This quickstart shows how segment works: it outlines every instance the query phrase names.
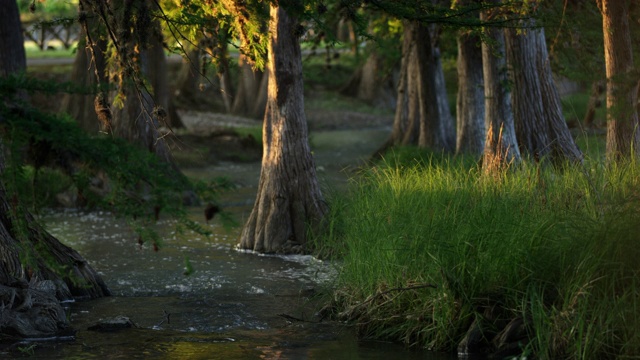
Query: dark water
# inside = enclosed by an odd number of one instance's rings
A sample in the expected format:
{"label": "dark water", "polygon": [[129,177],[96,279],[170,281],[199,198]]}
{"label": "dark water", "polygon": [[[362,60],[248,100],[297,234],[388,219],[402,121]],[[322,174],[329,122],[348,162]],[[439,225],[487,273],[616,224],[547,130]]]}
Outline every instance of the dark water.
{"label": "dark water", "polygon": [[[76,340],[67,342],[25,344],[9,353],[0,353],[0,357],[8,358],[22,355],[32,358],[65,359],[451,359],[451,356],[408,350],[401,346],[388,343],[358,341],[351,328],[319,317],[318,312],[339,271],[339,265],[320,261],[310,256],[266,256],[236,251],[234,247],[239,229],[225,230],[217,220],[203,225],[216,234],[209,238],[194,233],[176,234],[170,220],[162,219],[156,226],[163,239],[163,247],[156,253],[148,246],[139,246],[135,236],[124,222],[105,212],[57,211],[44,215],[48,230],[65,243],[76,249],[99,271],[114,293],[113,297],[69,304],[70,323],[77,331]],[[204,177],[224,174],[243,186],[225,197],[226,208],[241,224],[251,207],[259,165],[222,164],[205,170],[191,171],[190,175]],[[323,180],[334,185],[347,178],[340,170],[355,159],[346,158],[341,162],[336,157],[320,152],[317,156]],[[121,315],[129,317],[138,327],[114,332],[94,332],[86,329],[101,319]],[[196,270],[189,276],[184,275],[186,257]],[[192,208],[192,215],[195,220],[203,220],[202,208]],[[326,141],[320,135],[315,146],[322,149]],[[349,134],[343,134],[346,142]]]}

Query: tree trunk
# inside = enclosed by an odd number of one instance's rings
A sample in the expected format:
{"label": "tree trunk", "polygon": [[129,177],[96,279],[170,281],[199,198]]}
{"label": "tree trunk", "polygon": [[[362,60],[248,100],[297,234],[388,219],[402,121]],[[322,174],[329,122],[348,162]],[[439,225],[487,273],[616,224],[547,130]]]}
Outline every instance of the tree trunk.
{"label": "tree trunk", "polygon": [[603,19],[604,42],[607,84],[607,134],[606,155],[609,162],[638,156],[640,152],[640,133],[638,117],[636,106],[638,94],[638,77],[633,75],[634,69],[629,20],[629,11],[632,1],[626,0],[598,0],[598,4],[602,13]]}
{"label": "tree trunk", "polygon": [[460,32],[457,40],[458,44],[457,70],[458,76],[457,111],[457,130],[456,153],[463,153],[480,156],[483,152],[486,133],[485,124],[485,109],[484,88],[482,68],[482,50],[479,36],[472,35],[466,32]]}
{"label": "tree trunk", "polygon": [[[71,74],[71,78],[76,85],[86,88],[88,90],[97,88],[98,83],[105,85],[108,83],[104,53],[107,47],[106,39],[98,35],[97,28],[98,30],[97,21],[87,19],[91,35],[94,40],[93,51],[87,49],[86,34],[83,28],[81,31],[81,36],[75,58]],[[100,123],[97,116],[94,101],[97,95],[71,94],[66,93],[62,100],[60,111],[67,113],[77,121],[81,128],[91,134],[97,133],[100,129]],[[96,55],[92,59],[92,53]],[[98,80],[96,77],[96,72],[98,75]]]}
{"label": "tree trunk", "polygon": [[536,161],[546,160],[556,164],[568,162],[578,163],[582,161],[582,154],[576,146],[562,113],[560,98],[552,76],[543,28],[529,28],[523,33],[516,29],[505,29],[507,54],[513,86],[513,95],[512,100],[516,134],[521,153],[527,152]]}
{"label": "tree trunk", "polygon": [[601,107],[601,97],[605,89],[605,83],[602,81],[595,81],[592,85],[590,95],[585,114],[583,121],[584,126],[588,128],[595,128],[599,126],[595,122],[595,117],[596,109]]}
{"label": "tree trunk", "polygon": [[270,38],[267,67],[269,72],[268,97],[263,130],[263,153],[262,166],[256,202],[249,218],[240,235],[239,244],[241,248],[267,253],[282,252],[288,253],[305,251],[307,244],[307,230],[317,228],[321,223],[327,210],[317,180],[315,167],[308,142],[308,134],[304,108],[301,52],[299,43],[295,34],[298,23],[285,9],[272,4],[270,10],[271,15],[269,25]]}
{"label": "tree trunk", "polygon": [[233,102],[232,103],[234,91],[231,80],[228,56],[228,52],[226,46],[226,42],[221,46],[219,46],[219,50],[218,71],[218,78],[220,85],[220,91],[224,106],[227,113],[231,113]]}
{"label": "tree trunk", "polygon": [[[77,252],[61,243],[39,226],[33,218],[21,205],[16,195],[7,193],[4,186],[0,184],[0,298],[3,304],[0,313],[0,332],[6,332],[20,336],[53,336],[66,328],[66,320],[59,301],[74,297],[93,298],[108,296],[110,292],[99,275]],[[17,5],[14,0],[0,0],[0,7],[4,10],[0,15],[0,75],[4,77],[17,72],[22,72],[27,68]],[[0,145],[0,173],[4,172],[4,148]],[[12,101],[7,96],[4,101]]]}
{"label": "tree trunk", "polygon": [[232,114],[248,116],[255,115],[259,115],[258,118],[264,116],[264,112],[257,114],[251,114],[255,111],[256,103],[267,103],[262,99],[258,98],[263,78],[265,76],[263,72],[258,70],[254,70],[244,56],[241,54],[238,60],[238,65],[240,69],[239,80],[232,108]]}
{"label": "tree trunk", "polygon": [[395,100],[393,77],[389,74],[385,74],[384,67],[384,59],[380,56],[376,50],[372,50],[364,64],[358,67],[347,83],[340,89],[340,93],[344,95],[354,97],[371,105],[386,108],[393,108]]}
{"label": "tree trunk", "polygon": [[[121,104],[114,104],[111,109],[113,117],[110,131],[117,136],[139,145],[158,156],[161,160],[171,164],[176,171],[180,171],[175,164],[172,158],[166,142],[159,132],[160,126],[166,122],[167,110],[161,111],[158,106],[162,100],[162,93],[166,90],[154,89],[155,94],[151,93],[149,88],[143,82],[128,75],[133,69],[117,69],[124,78],[120,83],[123,88],[119,90],[124,97]],[[164,56],[164,51],[160,54],[157,49],[161,47],[159,37],[160,32],[158,23],[153,23],[148,35],[148,43],[143,43],[137,36],[128,36],[127,41],[121,40],[121,51],[134,51],[138,67],[137,77],[146,78],[153,85],[158,84],[158,86],[167,85],[167,81],[158,81],[152,70],[160,70],[158,60],[153,60],[154,57]],[[137,0],[142,2],[147,0]]]}
{"label": "tree trunk", "polygon": [[376,154],[382,154],[389,146],[404,145],[416,145],[438,151],[452,152],[455,147],[455,138],[451,116],[449,112],[444,85],[444,77],[438,57],[438,50],[433,44],[428,27],[415,21],[404,21],[403,46],[403,53],[398,90],[396,110],[392,133],[389,139]]}
{"label": "tree trunk", "polygon": [[0,16],[0,44],[2,44],[2,48],[0,52],[0,76],[5,77],[15,73],[24,72],[26,67],[26,55],[24,49],[24,40],[22,35],[20,19],[16,2],[12,0],[0,0],[3,11]]}
{"label": "tree trunk", "polygon": [[[487,137],[485,141],[483,160],[483,170],[489,174],[507,168],[510,164],[520,161],[520,155],[515,134],[514,119],[511,104],[511,94],[509,90],[506,63],[504,33],[502,29],[490,27],[484,31],[488,41],[483,41],[482,48],[485,106],[485,126],[487,130]],[[484,11],[481,15],[481,20],[487,20],[488,14]]]}

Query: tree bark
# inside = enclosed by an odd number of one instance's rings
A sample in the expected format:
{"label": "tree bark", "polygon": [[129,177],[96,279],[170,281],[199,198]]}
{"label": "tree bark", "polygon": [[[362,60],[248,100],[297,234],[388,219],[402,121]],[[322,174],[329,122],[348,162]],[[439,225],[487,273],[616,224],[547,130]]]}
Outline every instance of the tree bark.
{"label": "tree bark", "polygon": [[458,77],[457,110],[457,129],[456,154],[463,153],[480,156],[483,152],[486,133],[485,124],[485,107],[482,56],[481,40],[478,36],[472,35],[467,32],[460,32],[457,39],[458,47],[457,69]]}
{"label": "tree bark", "polygon": [[[511,103],[511,95],[508,85],[508,80],[506,63],[504,31],[490,26],[485,33],[487,40],[482,43],[483,74],[484,80],[485,112],[485,126],[487,130],[487,137],[485,141],[483,160],[483,172],[492,173],[503,170],[513,163],[520,161],[520,154],[515,134],[514,121]],[[482,11],[481,20],[487,20],[490,14]]]}
{"label": "tree bark", "polygon": [[[61,243],[38,225],[33,217],[21,206],[16,194],[7,194],[3,183],[0,187],[0,295],[3,305],[0,314],[0,332],[8,332],[20,336],[53,336],[66,327],[66,319],[60,305],[60,300],[66,300],[73,297],[92,298],[108,296],[110,292],[100,276],[77,252]],[[0,76],[5,77],[13,73],[24,72],[26,65],[19,15],[16,2],[12,0],[0,0],[0,7],[4,10],[0,15]],[[4,147],[0,143],[0,173],[4,173]],[[3,101],[8,102],[12,100],[6,96]]]}
{"label": "tree bark", "polygon": [[381,154],[391,146],[402,145],[415,145],[439,151],[452,152],[455,148],[455,137],[452,120],[450,115],[444,87],[444,77],[439,59],[437,46],[435,47],[428,27],[415,21],[404,21],[403,44],[403,51],[398,89],[397,102],[393,128],[390,138],[375,154]]}
{"label": "tree bark", "polygon": [[514,89],[512,98],[516,135],[521,153],[527,153],[537,161],[549,161],[556,164],[561,164],[567,162],[578,163],[582,161],[582,154],[576,145],[563,116],[559,94],[553,79],[545,41],[544,29],[531,27],[525,31],[513,29],[505,29],[507,55]]}
{"label": "tree bark", "polygon": [[603,24],[607,89],[606,101],[607,105],[607,133],[606,156],[608,161],[615,161],[640,156],[640,136],[639,121],[636,106],[638,95],[638,78],[634,74],[634,68],[629,19],[629,12],[632,1],[626,0],[598,0],[603,19]]}
{"label": "tree bark", "polygon": [[269,25],[270,39],[267,68],[269,73],[268,97],[263,130],[263,153],[262,166],[256,202],[249,218],[240,235],[239,247],[265,253],[282,252],[286,253],[306,251],[307,242],[307,229],[320,226],[327,209],[318,184],[315,167],[308,141],[308,133],[304,109],[301,51],[299,43],[295,33],[298,23],[284,8],[271,4]]}

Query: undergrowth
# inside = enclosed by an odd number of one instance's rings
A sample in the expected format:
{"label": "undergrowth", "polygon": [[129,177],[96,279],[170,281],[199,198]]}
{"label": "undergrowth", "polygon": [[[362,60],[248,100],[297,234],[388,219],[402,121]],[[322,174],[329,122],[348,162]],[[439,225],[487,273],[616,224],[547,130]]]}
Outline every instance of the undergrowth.
{"label": "undergrowth", "polygon": [[[184,204],[185,197],[215,203],[220,193],[232,185],[224,179],[214,179],[208,182],[190,180],[174,167],[140,146],[108,134],[90,135],[83,131],[74,120],[63,114],[53,114],[40,111],[26,103],[19,95],[21,91],[51,93],[59,91],[89,93],[94,89],[84,89],[68,84],[55,84],[20,75],[14,75],[0,80],[0,93],[5,94],[5,102],[0,104],[0,133],[5,151],[4,167],[1,173],[3,186],[14,210],[21,211],[37,211],[38,207],[50,205],[57,194],[64,190],[77,196],[77,204],[109,210],[119,217],[126,219],[130,226],[139,236],[139,242],[150,241],[155,249],[161,246],[161,238],[152,228],[161,213],[176,219],[177,231],[188,229],[207,235],[206,230],[197,223],[189,219]],[[228,226],[234,222],[224,211],[220,216]]]}
{"label": "undergrowth", "polygon": [[489,308],[499,308],[504,319],[523,318],[531,340],[521,351],[543,358],[568,358],[595,359],[637,356],[640,352],[638,305],[640,258],[639,236],[640,222],[640,167],[634,163],[606,167],[597,161],[560,170],[527,163],[499,178],[483,176],[473,159],[448,158],[411,149],[400,149],[375,166],[363,171],[353,182],[349,194],[332,198],[332,212],[329,217],[330,230],[318,243],[318,251],[323,255],[340,259],[341,269],[334,300],[336,317],[353,322],[362,337],[400,341],[409,345],[444,351],[454,350],[475,317],[481,316]]}

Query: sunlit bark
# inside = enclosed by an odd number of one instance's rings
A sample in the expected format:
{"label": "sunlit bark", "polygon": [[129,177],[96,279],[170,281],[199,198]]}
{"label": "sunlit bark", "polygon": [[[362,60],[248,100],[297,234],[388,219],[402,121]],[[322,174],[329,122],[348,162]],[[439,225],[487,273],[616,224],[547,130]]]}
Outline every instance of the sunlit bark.
{"label": "sunlit bark", "polygon": [[[483,161],[483,170],[490,173],[506,168],[511,164],[520,161],[520,155],[515,134],[514,121],[511,103],[511,94],[508,85],[504,33],[502,29],[490,27],[484,30],[487,41],[482,42],[482,50],[485,102],[485,125],[487,129],[487,135],[485,143]],[[487,20],[488,14],[484,12],[480,15],[483,20]]]}
{"label": "sunlit bark", "polygon": [[638,114],[636,106],[638,97],[638,78],[635,74],[631,41],[629,11],[633,1],[627,0],[598,0],[598,4],[602,13],[607,83],[607,136],[606,155],[609,162],[640,155],[640,134]]}
{"label": "sunlit bark", "polygon": [[282,252],[301,252],[306,250],[307,242],[307,231],[320,225],[327,210],[317,180],[315,167],[308,141],[308,134],[304,108],[301,53],[300,47],[296,34],[298,23],[284,8],[271,4],[271,17],[269,25],[270,39],[268,62],[269,81],[268,86],[268,98],[263,127],[263,155],[261,172],[256,202],[248,220],[242,231],[239,241],[239,247],[265,253]]}

